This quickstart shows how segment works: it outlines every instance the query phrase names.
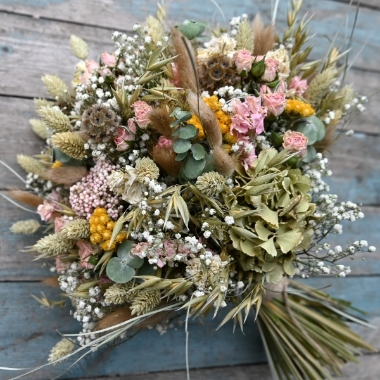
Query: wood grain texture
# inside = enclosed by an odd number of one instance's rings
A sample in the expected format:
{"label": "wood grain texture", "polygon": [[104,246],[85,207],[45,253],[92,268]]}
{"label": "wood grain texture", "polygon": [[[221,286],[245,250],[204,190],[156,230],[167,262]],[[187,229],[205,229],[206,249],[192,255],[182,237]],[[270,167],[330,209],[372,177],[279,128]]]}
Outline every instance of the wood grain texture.
{"label": "wood grain texture", "polygon": [[[41,12],[50,9],[53,14],[59,16],[59,22],[51,22],[52,15],[39,18],[4,12],[0,12],[0,32],[1,42],[0,51],[3,64],[0,68],[0,74],[3,78],[0,84],[0,94],[8,94],[33,97],[46,95],[39,80],[44,73],[58,73],[65,81],[69,82],[77,60],[71,53],[68,41],[72,33],[78,35],[87,41],[91,49],[90,57],[96,59],[102,51],[112,51],[113,47],[110,38],[111,32],[98,27],[80,25],[88,20],[99,20],[97,16],[101,11],[103,23],[107,20],[107,27],[131,30],[134,20],[144,20],[155,6],[148,6],[149,2],[138,2],[132,1],[122,2],[90,1],[77,2],[73,0],[57,0],[53,1],[39,0],[31,7]],[[314,40],[315,46],[311,58],[323,57],[329,46],[329,42],[344,19],[348,9],[350,26],[353,22],[355,7],[349,7],[347,5],[326,0],[315,2],[305,1],[304,11],[312,11],[314,15],[309,28],[317,33]],[[379,55],[377,46],[380,46],[380,35],[376,33],[368,33],[368,25],[378,25],[380,21],[380,14],[367,9],[362,9],[357,21],[353,45],[350,53],[353,58],[369,38],[368,44],[355,63],[357,67],[378,70],[377,64]],[[185,8],[187,17],[191,19],[199,19],[199,2],[186,1],[171,2],[173,17],[181,19]],[[202,17],[210,19],[219,16],[212,2],[205,2],[202,6]],[[227,19],[238,13],[231,2],[224,0],[219,2]],[[287,1],[281,1],[278,15],[279,29],[284,29]],[[20,9],[30,2],[17,1],[15,6],[12,2],[4,1],[0,5],[0,9]],[[244,0],[238,10],[253,15],[257,11],[250,0]],[[261,11],[268,18],[270,14],[270,2],[264,2],[260,5]],[[345,47],[341,37],[336,40],[336,44],[344,51]],[[12,75],[15,61],[17,64],[17,75]],[[112,22],[107,17],[107,13],[112,13]],[[341,30],[340,35],[345,36],[345,31]]]}
{"label": "wood grain texture", "polygon": [[[272,380],[268,364],[254,364],[256,365],[233,366],[216,368],[198,369],[194,369],[190,371],[191,379],[198,380],[260,380]],[[378,371],[378,364],[380,355],[376,354],[359,357],[360,363],[349,363],[344,366],[342,380],[378,380],[379,376]],[[136,375],[127,375],[120,377],[95,378],[97,380],[182,380],[186,380],[186,371],[170,371],[172,372],[147,373]],[[88,377],[81,380],[90,380]]]}
{"label": "wood grain texture", "polygon": [[[44,362],[48,351],[61,338],[53,330],[58,329],[61,333],[76,332],[79,326],[69,314],[69,306],[64,309],[47,310],[42,308],[31,298],[30,293],[38,296],[41,289],[50,298],[57,299],[59,290],[45,287],[38,283],[3,283],[0,288],[0,297],[2,304],[0,315],[2,326],[11,326],[7,329],[2,328],[0,334],[1,343],[0,356],[0,365],[24,367],[33,367]],[[111,376],[147,372],[183,369],[185,365],[185,340],[184,325],[169,330],[161,338],[156,330],[145,330],[136,335],[132,341],[115,347],[93,353],[67,372],[64,377],[68,379],[94,378],[100,376]],[[208,318],[201,323],[192,320],[189,326],[189,360],[191,368],[209,367],[215,365],[230,365],[259,363],[264,361],[265,357],[257,329],[252,316],[248,320],[245,326],[245,336],[238,329],[233,335],[231,331],[232,325],[228,324],[216,332],[216,327],[223,317],[225,311],[222,310],[214,320]],[[331,278],[327,279],[319,278],[304,280],[305,283],[319,288],[332,284],[329,293],[333,296],[351,300],[356,307],[366,310],[368,319],[376,326],[380,326],[380,300],[370,297],[380,277],[352,277],[343,279]],[[46,380],[51,376],[55,376],[68,367],[73,362],[67,362],[57,367],[49,367],[32,375],[28,375],[27,380]],[[360,329],[356,330],[376,347],[380,349],[380,330]],[[0,380],[9,379],[10,375],[0,371]],[[251,379],[261,379],[253,371]],[[12,326],[21,326],[16,331]]]}

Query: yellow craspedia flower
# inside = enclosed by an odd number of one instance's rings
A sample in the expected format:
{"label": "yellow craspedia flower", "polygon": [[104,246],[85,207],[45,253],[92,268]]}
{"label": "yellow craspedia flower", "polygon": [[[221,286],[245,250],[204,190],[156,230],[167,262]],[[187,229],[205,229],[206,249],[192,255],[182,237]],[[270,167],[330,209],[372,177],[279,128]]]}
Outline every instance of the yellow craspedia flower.
{"label": "yellow craspedia flower", "polygon": [[286,104],[285,111],[287,113],[292,116],[296,116],[307,117],[312,116],[315,112],[314,108],[311,105],[301,101],[293,99],[288,99]]}
{"label": "yellow craspedia flower", "polygon": [[63,166],[62,162],[61,162],[57,160],[57,161],[54,162],[52,166],[53,170],[55,168],[59,168]]}
{"label": "yellow craspedia flower", "polygon": [[109,247],[110,242],[115,224],[110,218],[107,213],[106,209],[102,208],[96,208],[93,213],[89,220],[90,228],[90,240],[92,244],[99,244],[103,250],[111,250],[115,249],[116,245],[122,242],[127,238],[127,234],[124,232],[119,232],[113,244]]}
{"label": "yellow craspedia flower", "polygon": [[213,112],[214,112],[218,122],[219,127],[222,133],[223,134],[227,133],[230,129],[231,123],[231,119],[227,113],[222,110],[222,105],[219,100],[217,96],[213,95],[214,96],[203,98],[204,101]]}
{"label": "yellow craspedia flower", "polygon": [[233,134],[232,134],[229,132],[227,132],[227,133],[223,135],[223,140],[230,144],[235,144],[238,140],[237,136]]}
{"label": "yellow craspedia flower", "polygon": [[201,123],[199,119],[196,115],[193,114],[191,120],[190,118],[187,122],[187,124],[191,124],[195,126],[198,130],[198,134],[197,138],[200,140],[202,140],[205,138],[205,134]]}

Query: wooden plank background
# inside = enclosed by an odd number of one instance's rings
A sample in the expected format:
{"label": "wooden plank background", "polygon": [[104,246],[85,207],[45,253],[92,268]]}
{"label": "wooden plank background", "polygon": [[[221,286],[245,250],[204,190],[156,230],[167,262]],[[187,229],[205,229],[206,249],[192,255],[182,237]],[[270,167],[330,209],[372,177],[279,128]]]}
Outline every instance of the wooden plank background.
{"label": "wooden plank background", "polygon": [[[69,84],[77,59],[71,54],[68,42],[71,33],[86,39],[90,47],[90,58],[96,59],[102,51],[112,52],[111,34],[113,30],[129,32],[136,21],[142,21],[157,8],[154,0],[0,0],[0,157],[23,175],[22,170],[16,166],[15,153],[36,154],[43,145],[30,129],[28,120],[36,116],[33,106],[33,98],[47,96],[40,78],[44,73],[57,74]],[[44,363],[47,353],[59,338],[56,329],[63,333],[76,332],[80,327],[69,314],[70,308],[49,310],[40,308],[30,295],[38,295],[42,289],[48,297],[58,298],[58,291],[42,285],[40,281],[51,275],[45,263],[32,261],[32,255],[19,251],[25,246],[32,244],[37,237],[20,238],[9,233],[9,226],[17,220],[29,218],[29,214],[14,207],[0,198],[0,300],[0,366],[32,367]],[[344,234],[333,237],[332,242],[338,245],[364,238],[380,249],[380,130],[379,95],[373,95],[365,112],[355,117],[351,126],[356,132],[352,138],[344,137],[336,145],[330,158],[330,167],[336,175],[330,180],[331,189],[340,199],[362,203],[366,219],[353,223],[347,223]],[[161,337],[153,330],[140,332],[133,341],[89,356],[61,377],[69,379],[90,379],[109,380],[120,374],[123,379],[144,380],[185,379],[185,336],[183,326],[178,326]],[[189,356],[191,368],[205,368],[191,370],[192,379],[270,379],[269,369],[265,363],[265,357],[256,326],[251,319],[247,324],[245,334],[231,332],[229,325],[215,332],[218,321],[205,320],[200,324],[196,321],[191,322]],[[362,0],[350,55],[352,59],[365,44],[346,80],[354,82],[358,93],[369,96],[379,90],[380,82],[380,2],[376,0]],[[367,311],[368,317],[374,325],[380,326],[380,300],[376,293],[379,284],[380,264],[378,253],[374,252],[349,262],[353,269],[352,275],[345,279],[326,277],[307,280],[308,284],[319,287],[331,284],[331,294],[353,301],[356,306]],[[353,25],[356,7],[348,6],[349,0],[304,0],[304,11],[314,15],[310,25],[311,32],[316,33],[314,56],[321,56],[341,24],[342,28],[337,39],[343,51],[344,27]],[[211,1],[191,0],[166,0],[170,20],[177,21],[202,18],[223,24],[223,18]],[[218,0],[227,20],[242,13],[254,16],[259,10],[268,21],[271,13],[271,1],[240,0],[237,8],[229,0]],[[379,354],[361,356],[359,365],[350,364],[345,367],[345,379],[377,379],[380,368]],[[0,191],[22,186],[22,183],[0,166]],[[48,379],[66,369],[68,363],[30,375],[27,379]],[[359,333],[380,350],[380,334],[378,330],[359,329]],[[281,30],[285,24],[285,11],[288,1],[280,0],[278,23]],[[0,380],[10,379],[11,373],[0,372]],[[150,375],[137,373],[158,372]]]}

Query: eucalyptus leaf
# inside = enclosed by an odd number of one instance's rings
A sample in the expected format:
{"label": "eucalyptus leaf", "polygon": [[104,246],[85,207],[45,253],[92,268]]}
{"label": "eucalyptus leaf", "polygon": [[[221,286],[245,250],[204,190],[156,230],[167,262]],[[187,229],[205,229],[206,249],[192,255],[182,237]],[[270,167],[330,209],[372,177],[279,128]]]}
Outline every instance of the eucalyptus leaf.
{"label": "eucalyptus leaf", "polygon": [[175,157],[175,161],[182,161],[187,157],[188,153],[189,152],[185,152],[183,153],[177,154],[176,159]]}
{"label": "eucalyptus leaf", "polygon": [[206,152],[205,148],[200,144],[198,143],[192,145],[191,150],[195,159],[196,160],[200,160],[205,158],[207,153]]}
{"label": "eucalyptus leaf", "polygon": [[304,134],[308,139],[308,145],[313,145],[314,143],[323,139],[325,135],[325,127],[323,123],[319,118],[315,116],[299,119],[295,124],[294,127],[295,130]]}
{"label": "eucalyptus leaf", "polygon": [[190,150],[190,149],[192,145],[190,141],[183,139],[179,138],[181,139],[178,139],[173,142],[173,151],[178,154],[180,153],[184,153]]}
{"label": "eucalyptus leaf", "polygon": [[302,161],[306,163],[310,163],[312,161],[316,158],[317,152],[315,148],[313,146],[309,145],[307,148],[307,152],[305,157],[303,157]]}
{"label": "eucalyptus leaf", "polygon": [[180,138],[189,140],[195,138],[198,134],[198,130],[194,125],[190,124],[189,124],[175,130],[172,134],[173,136],[177,136]]}
{"label": "eucalyptus leaf", "polygon": [[192,157],[193,156],[188,156],[184,161],[182,167],[181,166],[181,171],[185,177],[190,179],[194,179],[201,175],[206,164],[206,160],[205,159],[197,160]]}
{"label": "eucalyptus leaf", "polygon": [[81,160],[77,160],[67,155],[55,147],[53,147],[53,161],[59,161],[66,166],[80,166],[82,165],[82,161]]}
{"label": "eucalyptus leaf", "polygon": [[178,25],[177,28],[182,34],[190,40],[191,40],[200,35],[204,32],[205,28],[206,27],[202,24],[198,22],[186,20],[182,24]]}
{"label": "eucalyptus leaf", "polygon": [[141,258],[131,253],[132,246],[135,243],[129,240],[125,240],[119,247],[117,253],[117,255],[123,262],[124,263],[133,268],[136,269],[142,266],[144,262],[145,261]]}
{"label": "eucalyptus leaf", "polygon": [[106,272],[107,276],[113,281],[116,283],[126,283],[131,280],[134,276],[135,274],[135,270],[131,267],[124,263],[121,259],[117,257],[112,257],[109,261],[107,265]]}

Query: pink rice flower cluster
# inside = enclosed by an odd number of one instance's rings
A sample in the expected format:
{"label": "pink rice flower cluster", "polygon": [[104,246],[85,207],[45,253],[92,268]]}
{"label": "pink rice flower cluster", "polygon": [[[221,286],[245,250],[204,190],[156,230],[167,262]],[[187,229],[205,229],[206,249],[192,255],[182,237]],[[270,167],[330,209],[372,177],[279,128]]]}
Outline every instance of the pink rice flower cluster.
{"label": "pink rice flower cluster", "polygon": [[262,106],[260,97],[247,96],[243,102],[236,98],[231,101],[231,104],[234,110],[234,114],[231,118],[232,123],[230,130],[231,133],[237,133],[240,138],[243,135],[247,135],[249,131],[253,131],[256,135],[261,134],[264,130],[264,119],[267,114],[267,108]]}
{"label": "pink rice flower cluster", "polygon": [[74,212],[80,217],[90,218],[95,208],[100,207],[106,208],[108,214],[112,219],[116,220],[122,207],[120,204],[121,198],[112,193],[109,189],[107,183],[107,177],[111,174],[113,170],[119,169],[120,165],[112,165],[105,160],[99,160],[93,168],[91,168],[89,174],[70,188],[70,203]]}
{"label": "pink rice flower cluster", "polygon": [[288,130],[284,133],[283,138],[283,147],[289,149],[290,152],[293,152],[298,153],[297,156],[302,157],[306,154],[307,151],[308,139],[303,133]]}
{"label": "pink rice flower cluster", "polygon": [[187,256],[191,254],[191,250],[183,244],[173,240],[167,239],[163,241],[163,245],[159,246],[146,242],[142,242],[138,243],[135,247],[131,249],[131,253],[141,258],[147,257],[149,259],[153,259],[157,260],[156,265],[161,268],[167,264],[170,266],[174,266],[174,259],[177,254],[183,256]]}

